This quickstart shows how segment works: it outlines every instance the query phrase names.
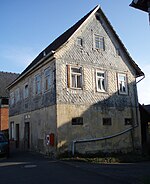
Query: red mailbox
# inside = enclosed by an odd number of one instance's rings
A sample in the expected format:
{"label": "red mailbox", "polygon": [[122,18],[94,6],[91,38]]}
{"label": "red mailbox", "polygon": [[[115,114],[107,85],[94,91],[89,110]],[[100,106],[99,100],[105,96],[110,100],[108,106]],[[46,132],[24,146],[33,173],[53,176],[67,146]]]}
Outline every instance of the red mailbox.
{"label": "red mailbox", "polygon": [[50,140],[50,145],[53,146],[54,146],[54,133],[51,133],[49,138]]}

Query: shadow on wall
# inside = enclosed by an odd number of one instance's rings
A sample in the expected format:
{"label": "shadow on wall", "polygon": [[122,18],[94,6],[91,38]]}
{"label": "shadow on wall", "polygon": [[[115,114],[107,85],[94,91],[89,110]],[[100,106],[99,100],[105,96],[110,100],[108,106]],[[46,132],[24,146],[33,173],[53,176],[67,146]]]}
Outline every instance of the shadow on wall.
{"label": "shadow on wall", "polygon": [[[58,135],[57,139],[58,143],[58,149],[59,153],[68,152],[68,149],[73,154],[76,152],[85,153],[108,152],[119,152],[117,151],[128,152],[132,151],[135,149],[141,149],[140,140],[140,123],[138,118],[139,112],[136,85],[135,83],[130,83],[128,86],[128,94],[119,94],[119,91],[118,91],[110,96],[105,93],[102,94],[98,93],[93,95],[93,92],[85,94],[85,92],[78,94],[72,94],[68,104],[61,104],[58,113],[60,116],[58,122]],[[89,106],[89,101],[99,101]],[[94,99],[97,94],[97,98],[103,98],[100,101]],[[87,101],[83,103],[84,99],[87,99]]]}

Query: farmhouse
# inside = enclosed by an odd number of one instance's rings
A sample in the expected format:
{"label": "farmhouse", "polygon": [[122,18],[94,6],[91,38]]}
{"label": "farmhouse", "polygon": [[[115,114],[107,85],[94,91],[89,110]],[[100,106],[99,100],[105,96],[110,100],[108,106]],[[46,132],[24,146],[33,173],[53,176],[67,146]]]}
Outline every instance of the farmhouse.
{"label": "farmhouse", "polygon": [[55,40],[36,57],[31,63],[9,87],[10,93],[10,138],[17,142],[17,148],[27,150],[29,149],[51,154],[58,155],[65,152],[93,153],[100,152],[116,152],[118,151],[127,152],[141,149],[141,133],[137,92],[136,79],[144,75],[138,65],[134,62],[108,20],[99,6],[96,7]]}

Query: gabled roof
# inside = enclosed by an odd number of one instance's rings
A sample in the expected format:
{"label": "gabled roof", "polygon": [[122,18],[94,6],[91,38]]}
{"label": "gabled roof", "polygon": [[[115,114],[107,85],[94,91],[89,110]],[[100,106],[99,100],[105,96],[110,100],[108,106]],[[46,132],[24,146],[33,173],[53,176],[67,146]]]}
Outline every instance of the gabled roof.
{"label": "gabled roof", "polygon": [[0,72],[0,98],[7,97],[9,96],[9,93],[7,89],[6,89],[9,84],[10,86],[10,82],[11,84],[19,75],[20,74],[12,73],[4,72]]}
{"label": "gabled roof", "polygon": [[150,105],[143,105],[139,104],[139,108],[140,112],[141,123],[146,124],[144,123],[150,122]]}
{"label": "gabled roof", "polygon": [[97,6],[93,9],[87,14],[82,18],[75,24],[65,32],[61,35],[55,40],[46,48],[35,58],[27,68],[23,71],[19,77],[20,80],[24,75],[25,75],[31,70],[35,68],[45,57],[51,54],[52,55],[64,44],[70,39],[73,35],[83,24],[89,18],[98,11],[101,12],[102,15],[104,19],[109,27],[109,28],[112,32],[120,44],[127,55],[129,59],[131,65],[132,65],[136,72],[136,76],[138,77],[144,75],[144,74],[138,66],[133,60],[130,56],[125,47],[114,30],[110,23],[104,14],[99,6]]}
{"label": "gabled roof", "polygon": [[56,39],[46,48],[35,58],[32,62],[21,74],[21,75],[25,73],[36,64],[44,57],[44,55],[50,54],[48,53],[55,51],[67,41],[73,34],[81,25],[89,16],[90,14],[96,10],[99,6],[97,6],[86,15],[75,24],[66,31]]}

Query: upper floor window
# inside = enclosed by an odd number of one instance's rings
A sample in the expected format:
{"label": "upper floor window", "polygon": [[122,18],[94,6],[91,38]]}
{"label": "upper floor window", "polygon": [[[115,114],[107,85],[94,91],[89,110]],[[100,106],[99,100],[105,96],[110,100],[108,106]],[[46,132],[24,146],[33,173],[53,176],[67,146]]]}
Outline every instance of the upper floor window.
{"label": "upper floor window", "polygon": [[44,76],[45,77],[44,86],[45,91],[49,90],[50,88],[51,83],[50,78],[50,68],[46,68],[48,69],[45,69]]}
{"label": "upper floor window", "polygon": [[106,72],[104,71],[97,70],[96,73],[96,87],[98,92],[105,92],[106,90]]}
{"label": "upper floor window", "polygon": [[24,87],[24,97],[27,98],[28,98],[29,94],[29,87],[27,83]]}
{"label": "upper floor window", "polygon": [[40,75],[36,75],[35,78],[35,93],[38,94],[41,92],[41,76]]}
{"label": "upper floor window", "polygon": [[82,88],[82,67],[73,67],[69,65],[67,65],[67,83],[68,87],[80,89]]}
{"label": "upper floor window", "polygon": [[98,49],[105,50],[105,48],[104,37],[103,37],[99,35],[94,35],[94,43],[95,49]]}
{"label": "upper floor window", "polygon": [[74,88],[82,88],[82,68],[80,67],[71,67],[71,87]]}
{"label": "upper floor window", "polygon": [[128,94],[127,82],[127,78],[126,74],[124,74],[118,73],[118,88],[119,94]]}
{"label": "upper floor window", "polygon": [[14,92],[11,92],[10,95],[10,105],[14,105]]}
{"label": "upper floor window", "polygon": [[18,87],[15,91],[15,99],[16,103],[20,100],[20,96],[19,89]]}
{"label": "upper floor window", "polygon": [[83,47],[83,39],[80,37],[78,37],[77,40],[77,45],[81,47]]}

